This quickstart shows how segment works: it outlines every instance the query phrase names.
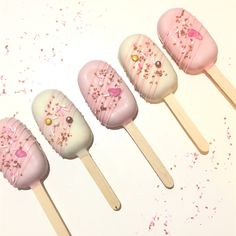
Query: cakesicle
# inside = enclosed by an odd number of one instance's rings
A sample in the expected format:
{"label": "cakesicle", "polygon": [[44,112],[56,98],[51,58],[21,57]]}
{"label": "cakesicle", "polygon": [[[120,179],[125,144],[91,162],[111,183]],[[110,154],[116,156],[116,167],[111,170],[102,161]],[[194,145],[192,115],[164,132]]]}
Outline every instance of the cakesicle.
{"label": "cakesicle", "polygon": [[63,236],[68,236],[70,234],[61,217],[56,209],[45,188],[41,183],[47,176],[49,172],[49,167],[47,159],[40,145],[27,127],[18,120],[12,117],[13,118],[5,118],[0,121],[0,171],[2,171],[4,176],[9,182],[13,186],[19,189],[27,189],[31,188],[34,192],[41,205],[53,226],[58,235]]}
{"label": "cakesicle", "polygon": [[112,208],[115,210],[119,210],[121,206],[120,202],[110,186],[92,158],[88,151],[93,141],[93,135],[91,130],[81,113],[79,111],[69,99],[61,92],[57,90],[49,89],[38,94],[35,98],[32,104],[32,112],[41,132],[57,153],[59,153],[63,158],[72,159],[78,156],[82,161]]}
{"label": "cakesicle", "polygon": [[131,82],[139,93],[147,102],[154,103],[158,103],[164,101],[171,110],[192,141],[201,153],[206,154],[209,150],[209,146],[207,142],[187,115],[175,98],[174,93],[177,88],[177,76],[171,64],[164,54],[150,38],[141,34],[138,34],[127,37],[120,46],[119,53],[119,60]]}
{"label": "cakesicle", "polygon": [[125,83],[115,70],[106,62],[99,60],[89,62],[83,66],[79,73],[78,82],[81,92],[92,112],[101,123],[103,125],[109,128],[115,129],[124,127],[131,136],[146,158],[149,163],[152,167],[163,183],[168,188],[172,188],[174,184],[172,178],[168,172],[143,136],[133,123],[138,111],[138,109],[135,98]]}
{"label": "cakesicle", "polygon": [[206,73],[219,88],[231,103],[236,107],[236,90],[233,86],[224,76],[215,65],[217,59],[218,49],[216,43],[204,26],[199,22],[197,18],[183,8],[174,8],[167,10],[160,18],[157,27],[158,34],[163,46],[181,69],[188,74],[195,74]]}

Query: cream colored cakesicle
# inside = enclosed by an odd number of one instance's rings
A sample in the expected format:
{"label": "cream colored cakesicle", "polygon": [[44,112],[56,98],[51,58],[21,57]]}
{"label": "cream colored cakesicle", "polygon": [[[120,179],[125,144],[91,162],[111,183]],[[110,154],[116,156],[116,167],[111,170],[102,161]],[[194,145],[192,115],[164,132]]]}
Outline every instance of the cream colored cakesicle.
{"label": "cream colored cakesicle", "polygon": [[149,163],[160,179],[167,188],[172,188],[174,185],[173,179],[168,172],[155,153],[146,140],[134,124],[133,121],[137,114],[138,110],[135,98],[125,83],[115,70],[106,62],[99,60],[89,62],[83,66],[79,73],[78,82],[81,92],[92,112],[101,123],[108,128],[115,129],[124,127],[133,139],[146,158]]}
{"label": "cream colored cakesicle", "polygon": [[121,204],[118,198],[92,158],[88,151],[93,141],[93,135],[91,130],[81,113],[79,111],[69,99],[61,91],[55,90],[45,90],[36,96],[32,104],[32,109],[33,115],[43,135],[55,150],[59,154],[64,158],[69,159],[73,159],[79,156],[83,163],[110,205],[114,210],[118,210],[121,208]]}
{"label": "cream colored cakesicle", "polygon": [[139,93],[147,102],[154,103],[158,103],[164,101],[170,109],[192,141],[202,154],[207,154],[209,151],[209,145],[188,116],[184,110],[175,98],[174,93],[177,88],[177,76],[171,64],[162,52],[152,40],[145,35],[139,34],[128,36],[120,45],[119,54],[119,60],[131,82]]}
{"label": "cream colored cakesicle", "polygon": [[12,186],[21,189],[32,189],[40,203],[58,236],[67,236],[71,235],[53,203],[42,183],[49,173],[49,167],[47,159],[40,145],[27,127],[18,120],[13,117],[0,120],[0,170]]}
{"label": "cream colored cakesicle", "polygon": [[231,102],[234,107],[236,106],[236,90],[233,86],[224,76],[219,70],[215,64],[217,59],[218,49],[214,40],[204,26],[199,22],[197,18],[183,8],[173,8],[165,12],[160,18],[158,22],[157,29],[159,37],[164,47],[179,67],[181,69],[186,73],[196,75],[194,74],[206,73],[224,94],[227,99]]}

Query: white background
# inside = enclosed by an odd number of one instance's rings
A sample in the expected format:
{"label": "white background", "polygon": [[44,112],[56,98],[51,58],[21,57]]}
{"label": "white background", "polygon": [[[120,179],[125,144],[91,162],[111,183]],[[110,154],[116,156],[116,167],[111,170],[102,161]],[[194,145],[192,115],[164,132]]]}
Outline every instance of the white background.
{"label": "white background", "polygon": [[[214,1],[196,1],[124,0],[114,1],[104,0],[98,1],[86,0],[82,1],[50,0],[32,1],[28,0],[8,1],[0,0],[0,88],[1,118],[14,115],[28,126],[41,144],[48,157],[51,169],[48,177],[44,183],[54,202],[71,232],[75,236],[166,236],[210,235],[219,236],[224,235],[231,236],[236,235],[236,202],[235,198],[236,170],[235,160],[236,156],[236,113],[234,109],[205,75],[191,76],[185,74],[173,63],[179,78],[179,84],[176,97],[210,144],[210,153],[205,156],[200,155],[164,103],[154,105],[148,104],[134,91],[117,59],[118,49],[122,40],[130,34],[141,33],[149,36],[161,47],[156,30],[158,18],[168,9],[174,7],[184,7],[198,17],[216,41],[219,48],[217,65],[236,88],[236,49],[235,16],[236,0]],[[85,103],[77,85],[77,76],[80,68],[87,62],[94,59],[101,59],[110,63],[123,78],[135,95],[139,106],[139,113],[135,122],[170,172],[175,180],[175,187],[170,191],[163,186],[125,130],[109,130],[99,124]],[[34,97],[41,91],[50,88],[62,90],[74,103],[85,116],[94,133],[95,138],[90,153],[110,183],[122,203],[122,209],[118,212],[114,212],[107,203],[79,159],[69,161],[61,158],[49,145],[39,131],[31,113],[31,104]],[[0,178],[0,236],[24,235],[29,236],[56,235],[32,191],[19,191],[11,186],[6,179]],[[2,94],[4,88],[6,93]]]}

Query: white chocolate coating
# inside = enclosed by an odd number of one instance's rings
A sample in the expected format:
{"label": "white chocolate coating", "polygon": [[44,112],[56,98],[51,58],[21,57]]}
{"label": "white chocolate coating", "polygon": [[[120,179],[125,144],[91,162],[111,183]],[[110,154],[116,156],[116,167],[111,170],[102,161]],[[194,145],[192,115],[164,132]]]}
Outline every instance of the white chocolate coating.
{"label": "white chocolate coating", "polygon": [[40,129],[40,130],[47,140],[55,150],[57,152],[64,158],[72,159],[78,156],[80,151],[87,150],[92,145],[93,139],[93,135],[91,130],[81,113],[79,111],[69,99],[61,92],[57,90],[45,90],[36,96],[32,104],[32,111],[35,119]]}
{"label": "white chocolate coating", "polygon": [[218,51],[217,46],[214,40],[204,26],[192,15],[184,9],[180,8],[175,8],[167,11],[161,16],[158,22],[157,30],[159,37],[163,44],[163,46],[181,69],[185,72],[191,74],[198,74],[203,72],[208,69],[214,65],[217,59],[217,55]]}
{"label": "white chocolate coating", "polygon": [[137,113],[138,109],[135,98],[127,86],[122,79],[115,70],[107,63],[103,61],[95,60],[97,61],[90,61],[80,70],[78,78],[78,82],[81,92],[90,108],[96,117],[101,123],[103,125],[109,128],[120,128],[129,123],[134,119]]}
{"label": "white chocolate coating", "polygon": [[31,187],[36,183],[46,177],[49,171],[48,161],[41,147],[35,138],[25,125],[18,120],[14,118],[6,118],[1,120],[0,121],[0,171],[2,171],[4,176],[9,182],[10,184],[19,189],[27,189]]}
{"label": "white chocolate coating", "polygon": [[135,88],[146,101],[152,103],[157,103],[163,101],[163,97],[164,98],[171,93],[174,93],[177,88],[177,76],[172,66],[169,61],[162,52],[151,39],[146,36],[141,34],[133,35],[126,38],[122,43],[119,50],[119,60],[131,82]]}

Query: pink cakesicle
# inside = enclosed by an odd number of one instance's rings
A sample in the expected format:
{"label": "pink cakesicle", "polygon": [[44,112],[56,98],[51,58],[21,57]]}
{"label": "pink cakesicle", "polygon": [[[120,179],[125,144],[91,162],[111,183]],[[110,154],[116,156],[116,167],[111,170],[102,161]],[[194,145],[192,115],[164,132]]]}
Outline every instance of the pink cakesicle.
{"label": "pink cakesicle", "polygon": [[[119,200],[109,184],[96,164],[88,151],[93,141],[93,133],[82,115],[69,98],[66,97],[61,91],[53,89],[43,91],[36,96],[32,104],[32,111],[35,119],[43,135],[54,149],[58,153],[64,158],[68,159],[72,159],[79,157],[85,166],[99,188],[110,205],[114,210],[118,210],[121,208],[121,204]],[[116,91],[110,91],[111,93],[116,94]]]}
{"label": "pink cakesicle", "polygon": [[184,110],[175,98],[174,93],[177,88],[177,76],[171,64],[164,54],[150,38],[145,35],[139,34],[132,35],[123,40],[119,50],[119,60],[131,82],[139,93],[147,102],[154,103],[165,102],[195,145],[202,154],[207,154],[209,151],[209,145],[188,116]]}
{"label": "pink cakesicle", "polygon": [[167,188],[172,188],[174,184],[172,178],[155,153],[141,133],[134,124],[133,121],[137,115],[138,109],[135,98],[125,83],[115,70],[107,63],[103,61],[98,60],[94,61],[91,61],[84,65],[84,67],[79,71],[78,82],[81,92],[92,112],[101,123],[108,128],[115,129],[124,127],[133,139],[153,169]]}
{"label": "pink cakesicle", "polygon": [[203,25],[198,20],[198,19],[182,8],[175,8],[167,11],[161,16],[158,22],[157,29],[159,37],[164,47],[179,67],[181,69],[186,73],[196,75],[194,74],[206,73],[213,81],[223,93],[227,99],[231,102],[233,106],[236,106],[236,90],[233,86],[224,76],[215,65],[217,59],[218,49],[214,40]]}
{"label": "pink cakesicle", "polygon": [[70,234],[61,217],[55,207],[45,188],[41,182],[46,178],[49,172],[49,167],[47,159],[41,147],[35,138],[25,125],[18,120],[12,117],[13,118],[7,118],[0,120],[0,171],[2,171],[4,176],[9,182],[13,186],[19,189],[27,189],[31,188],[34,192],[49,219],[58,235],[68,236]]}

